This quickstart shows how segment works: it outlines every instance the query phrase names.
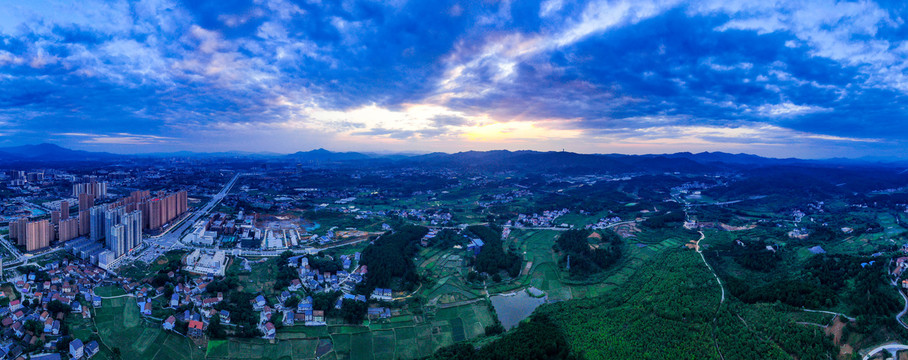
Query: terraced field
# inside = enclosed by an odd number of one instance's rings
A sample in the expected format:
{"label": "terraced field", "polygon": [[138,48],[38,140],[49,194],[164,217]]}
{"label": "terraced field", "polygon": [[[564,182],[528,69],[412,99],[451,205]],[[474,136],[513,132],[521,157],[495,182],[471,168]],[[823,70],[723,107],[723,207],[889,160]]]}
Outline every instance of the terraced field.
{"label": "terraced field", "polygon": [[[199,359],[204,357],[204,352],[198,348],[187,338],[162,330],[159,324],[147,322],[141,318],[138,308],[131,297],[123,297],[112,299],[103,299],[101,308],[96,310],[96,314],[93,323],[70,321],[70,331],[80,337],[95,332],[101,346],[101,352],[92,359],[108,359],[113,357],[114,349],[118,349],[121,354],[129,354],[131,358],[144,359]],[[107,287],[96,289],[97,293],[102,296],[114,296],[123,294],[122,290],[115,288]],[[82,339],[92,338],[87,336]]]}
{"label": "terraced field", "polygon": [[234,339],[209,342],[205,357],[213,359],[244,359],[248,358],[295,359],[313,359],[317,357],[321,359],[409,359],[427,357],[439,348],[460,340],[472,339],[483,334],[485,327],[494,323],[493,314],[489,312],[485,301],[472,304],[438,309],[434,316],[426,320],[420,320],[412,316],[393,317],[390,322],[372,324],[368,326],[332,326],[313,328],[298,326],[282,329],[278,334],[274,344],[261,339]]}

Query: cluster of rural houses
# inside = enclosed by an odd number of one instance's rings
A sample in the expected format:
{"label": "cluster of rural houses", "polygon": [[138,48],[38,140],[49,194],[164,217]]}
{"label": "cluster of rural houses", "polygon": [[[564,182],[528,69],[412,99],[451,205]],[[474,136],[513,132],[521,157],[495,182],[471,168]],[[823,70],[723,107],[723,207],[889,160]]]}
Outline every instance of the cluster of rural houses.
{"label": "cluster of rural houses", "polygon": [[[68,314],[90,319],[93,315],[91,309],[102,307],[102,299],[94,293],[94,289],[99,286],[114,285],[125,281],[119,278],[109,276],[107,272],[86,261],[76,261],[64,260],[49,263],[34,271],[8,279],[14,288],[4,288],[1,296],[9,301],[7,307],[0,307],[0,358],[8,358],[15,359],[21,357],[41,358],[44,351],[49,358],[54,357],[59,341],[69,340],[70,357],[74,359],[88,359],[98,353],[100,347],[96,341],[84,342],[80,339],[70,339],[64,336],[64,323]],[[45,344],[39,349],[34,348],[40,344]]]}
{"label": "cluster of rural houses", "polygon": [[542,214],[537,213],[529,214],[518,214],[518,218],[513,225],[518,227],[522,226],[527,227],[555,227],[554,221],[559,217],[569,213],[568,209],[564,208],[560,210],[547,210],[542,212]]}

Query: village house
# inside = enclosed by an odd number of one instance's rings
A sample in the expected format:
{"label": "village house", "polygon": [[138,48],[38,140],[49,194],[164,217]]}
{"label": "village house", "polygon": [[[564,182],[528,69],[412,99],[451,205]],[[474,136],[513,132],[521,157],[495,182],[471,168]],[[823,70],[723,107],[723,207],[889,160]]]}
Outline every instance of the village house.
{"label": "village house", "polygon": [[165,319],[162,325],[163,329],[166,330],[173,330],[174,327],[176,322],[176,318],[172,315]]}
{"label": "village house", "polygon": [[273,324],[274,323],[268,322],[263,325],[261,329],[263,333],[265,338],[271,339],[274,338],[275,334],[275,328]]}
{"label": "village house", "polygon": [[202,337],[204,333],[203,330],[204,325],[201,321],[191,320],[190,319],[188,327],[188,336],[195,338]]}

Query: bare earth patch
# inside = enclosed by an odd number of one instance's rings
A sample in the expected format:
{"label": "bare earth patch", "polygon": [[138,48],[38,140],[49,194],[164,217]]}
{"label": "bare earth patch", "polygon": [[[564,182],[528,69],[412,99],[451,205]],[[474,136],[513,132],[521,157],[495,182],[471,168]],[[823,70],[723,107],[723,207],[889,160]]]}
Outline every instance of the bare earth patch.
{"label": "bare earth patch", "polygon": [[825,333],[827,336],[832,335],[834,344],[840,347],[839,359],[850,359],[854,351],[853,347],[849,344],[843,344],[843,340],[842,337],[844,328],[847,324],[841,320],[840,316],[836,316],[831,324],[825,329]]}
{"label": "bare earth patch", "polygon": [[841,346],[843,329],[846,325],[839,316],[836,316],[832,324],[826,328],[825,332],[827,336],[833,334],[834,342],[837,346]]}
{"label": "bare earth patch", "polygon": [[6,297],[8,297],[10,301],[15,300],[17,299],[16,294],[16,293],[11,286],[3,286],[0,290],[4,293]]}
{"label": "bare earth patch", "polygon": [[694,240],[691,240],[689,243],[685,244],[685,247],[699,251],[699,246],[698,241]]}
{"label": "bare earth patch", "polygon": [[733,226],[722,223],[720,223],[720,226],[723,230],[728,231],[737,231],[750,230],[756,228],[756,224],[752,224],[744,226]]}

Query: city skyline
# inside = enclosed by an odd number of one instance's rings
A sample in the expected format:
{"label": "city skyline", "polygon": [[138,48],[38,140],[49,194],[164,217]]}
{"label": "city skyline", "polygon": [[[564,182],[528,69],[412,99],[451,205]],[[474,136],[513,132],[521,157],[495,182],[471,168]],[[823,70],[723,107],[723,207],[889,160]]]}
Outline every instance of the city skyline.
{"label": "city skyline", "polygon": [[862,157],[902,158],[907,137],[908,43],[905,5],[898,2],[785,2],[767,5],[760,2],[608,1],[568,2],[559,0],[479,3],[358,2],[314,4],[274,0],[217,2],[11,2],[0,8],[0,147],[49,142],[73,149],[121,153],[242,151],[288,153],[313,149],[385,153],[484,150],[499,149],[633,154],[716,151],[799,158]]}

